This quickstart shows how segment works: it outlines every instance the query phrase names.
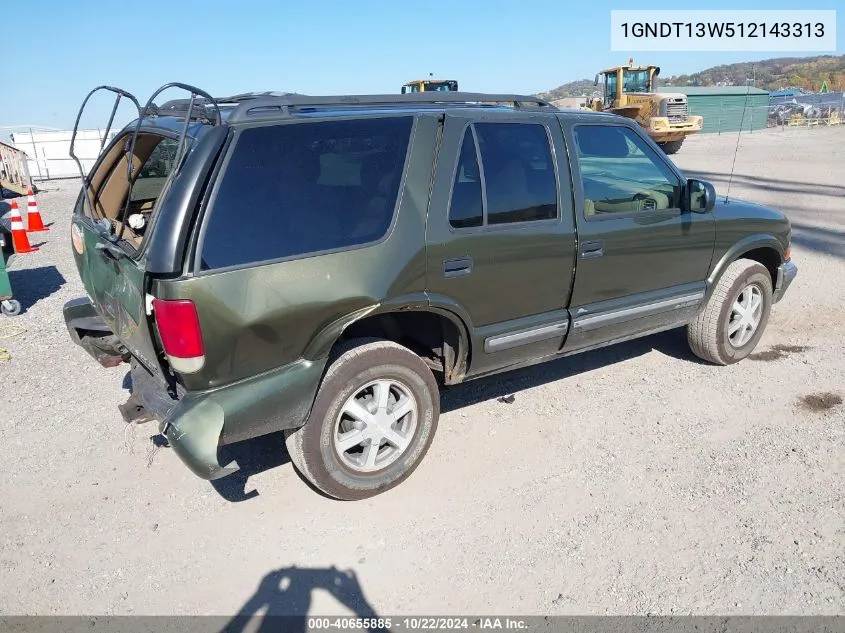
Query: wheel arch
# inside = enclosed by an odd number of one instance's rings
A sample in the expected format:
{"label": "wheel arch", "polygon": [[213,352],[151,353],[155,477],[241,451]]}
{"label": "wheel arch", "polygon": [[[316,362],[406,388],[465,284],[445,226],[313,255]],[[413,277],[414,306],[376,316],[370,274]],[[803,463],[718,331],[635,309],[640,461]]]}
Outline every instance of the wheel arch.
{"label": "wheel arch", "polygon": [[719,280],[729,265],[735,261],[743,258],[756,261],[766,267],[771,276],[773,290],[776,286],[778,275],[778,268],[783,264],[785,252],[782,244],[775,236],[764,234],[757,234],[746,237],[735,244],[722,255],[713,268],[707,280],[707,290],[705,301],[709,298]]}
{"label": "wheel arch", "polygon": [[309,360],[320,360],[328,358],[337,345],[354,338],[378,337],[405,345],[421,356],[444,384],[454,384],[461,381],[467,372],[471,353],[469,331],[463,319],[453,311],[430,303],[424,293],[393,301],[367,306],[326,325],[311,341],[302,356]]}

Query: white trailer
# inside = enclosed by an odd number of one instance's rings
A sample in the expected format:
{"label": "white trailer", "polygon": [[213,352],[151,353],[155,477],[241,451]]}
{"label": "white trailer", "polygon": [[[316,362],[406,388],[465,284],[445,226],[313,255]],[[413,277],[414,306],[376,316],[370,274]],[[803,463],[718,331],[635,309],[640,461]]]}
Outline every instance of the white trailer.
{"label": "white trailer", "polygon": [[[10,134],[14,146],[26,153],[29,173],[33,180],[45,180],[80,177],[79,169],[69,153],[73,131],[36,131],[30,128],[26,131],[17,132]],[[100,153],[105,130],[96,129],[78,130],[77,134],[75,150],[86,173],[92,168]],[[118,130],[111,130],[106,141],[107,144]]]}

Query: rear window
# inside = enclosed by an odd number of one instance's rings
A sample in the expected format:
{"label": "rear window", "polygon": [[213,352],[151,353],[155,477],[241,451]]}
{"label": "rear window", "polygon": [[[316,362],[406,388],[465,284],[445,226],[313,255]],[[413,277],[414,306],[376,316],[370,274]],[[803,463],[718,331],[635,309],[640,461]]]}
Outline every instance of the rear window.
{"label": "rear window", "polygon": [[246,129],[241,132],[217,191],[206,226],[201,253],[201,269],[209,270],[274,260],[363,245],[381,239],[391,226],[414,117],[385,117],[349,120],[300,123]]}

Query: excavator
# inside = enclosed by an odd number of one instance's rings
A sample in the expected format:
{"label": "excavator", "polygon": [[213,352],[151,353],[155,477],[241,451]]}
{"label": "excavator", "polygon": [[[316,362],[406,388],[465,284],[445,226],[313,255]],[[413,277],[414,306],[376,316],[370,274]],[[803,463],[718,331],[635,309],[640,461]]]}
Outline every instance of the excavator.
{"label": "excavator", "polygon": [[608,67],[595,76],[595,86],[603,80],[603,97],[595,97],[586,109],[609,112],[634,119],[641,125],[652,139],[668,154],[674,154],[679,150],[686,136],[700,132],[703,126],[703,117],[689,115],[687,96],[681,93],[656,92],[655,82],[661,68],[653,65],[635,66],[631,57],[627,66]]}

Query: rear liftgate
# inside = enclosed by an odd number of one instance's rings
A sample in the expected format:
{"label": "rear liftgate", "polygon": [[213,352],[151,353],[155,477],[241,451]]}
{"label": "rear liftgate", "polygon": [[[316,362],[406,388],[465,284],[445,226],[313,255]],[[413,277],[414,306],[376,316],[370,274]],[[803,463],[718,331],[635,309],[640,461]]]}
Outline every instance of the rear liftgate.
{"label": "rear liftgate", "polygon": [[[180,168],[189,147],[187,136],[192,121],[200,121],[216,126],[222,124],[222,114],[217,101],[209,94],[191,85],[173,82],[163,85],[152,94],[142,109],[136,97],[121,89],[109,86],[100,86],[91,91],[85,99],[79,111],[73,133],[70,153],[79,168],[86,194],[86,202],[97,227],[99,240],[96,247],[105,256],[118,261],[128,256],[119,245],[123,238],[133,188],[141,167],[133,169],[133,160],[127,160],[127,174],[129,186],[118,233],[107,218],[98,218],[92,196],[91,177],[86,175],[81,162],[74,150],[76,137],[83,110],[92,95],[101,90],[111,91],[116,95],[106,133],[100,147],[102,153],[121,99],[129,99],[135,106],[139,114],[127,150],[128,156],[134,156],[137,140],[145,118],[161,115],[180,116],[184,112],[184,123],[179,137],[172,170],[162,189],[161,197],[165,195]],[[163,373],[168,385],[169,403],[155,402],[155,415],[147,410],[139,397],[135,385],[127,402],[119,408],[126,423],[141,423],[163,418],[162,433],[195,473],[209,479],[226,475],[239,469],[236,463],[223,468],[217,461],[217,450],[224,421],[222,411],[209,411],[188,399],[178,400],[175,376],[167,370]],[[147,316],[153,315],[159,328],[164,353],[172,369],[190,371],[190,366],[180,367],[184,350],[171,348],[173,339],[179,341],[180,337],[172,335],[173,319],[167,318],[172,303],[174,308],[185,308],[184,301],[147,300],[147,294],[150,289],[150,279],[143,279],[138,288],[139,300]],[[189,99],[168,102],[159,109],[154,101],[163,91],[176,87],[191,94]],[[122,349],[119,358],[123,361],[133,350]],[[111,332],[109,324],[102,322],[102,332]],[[195,338],[201,347],[201,333],[197,330]],[[147,325],[152,340],[152,325],[148,320]],[[116,330],[122,329],[118,322]]]}

